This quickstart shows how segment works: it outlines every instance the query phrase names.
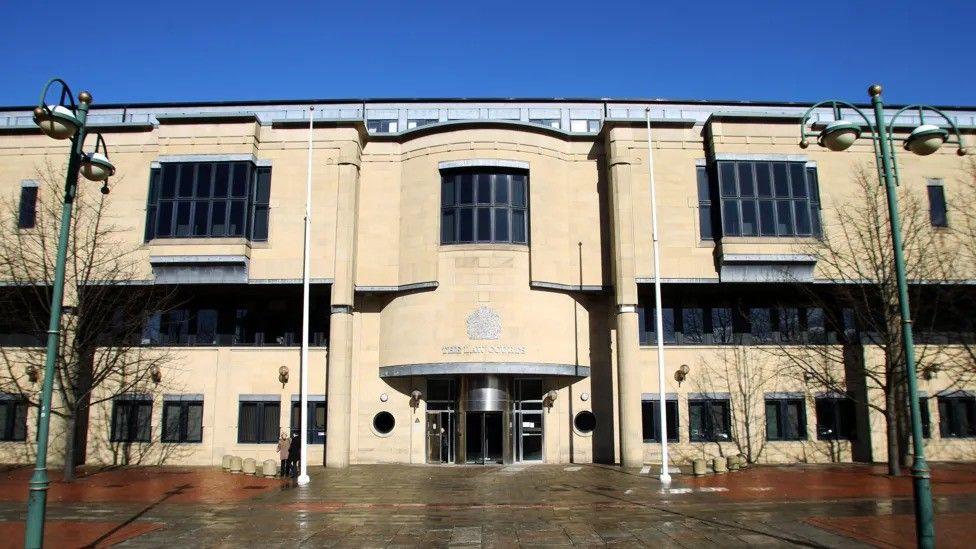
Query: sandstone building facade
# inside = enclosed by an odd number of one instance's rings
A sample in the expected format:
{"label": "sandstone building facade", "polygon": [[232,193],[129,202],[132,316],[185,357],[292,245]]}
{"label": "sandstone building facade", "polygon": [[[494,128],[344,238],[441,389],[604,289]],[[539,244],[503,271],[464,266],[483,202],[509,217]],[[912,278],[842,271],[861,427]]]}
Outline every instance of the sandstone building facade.
{"label": "sandstone building facade", "polygon": [[[154,383],[92,405],[78,459],[91,463],[126,461],[137,451],[140,463],[216,465],[224,454],[272,460],[278,434],[298,427],[303,219],[309,131],[312,143],[312,195],[309,437],[312,464],[606,462],[634,466],[659,460],[649,158],[645,114],[650,108],[654,175],[658,191],[669,437],[676,463],[697,456],[748,452],[761,462],[884,461],[887,440],[879,386],[842,361],[823,367],[837,374],[833,385],[790,366],[798,353],[825,346],[863,366],[885,361],[841,301],[815,300],[837,283],[816,247],[845,237],[837,208],[859,202],[858,167],[873,175],[873,149],[866,141],[843,153],[797,146],[803,104],[574,100],[371,100],[295,102],[94,105],[88,123],[105,138],[118,171],[111,184],[106,215],[121,231],[115,238],[138,266],[124,290],[164,289],[176,297],[164,311],[148,311],[136,348],[170,356]],[[976,384],[945,364],[972,344],[972,325],[964,315],[946,311],[926,329],[929,367],[921,381],[931,459],[971,459],[976,453]],[[29,222],[50,199],[40,168],[63,163],[67,147],[38,133],[26,107],[0,110],[0,195],[15,208],[5,238],[38,230]],[[44,351],[12,308],[1,313],[3,439],[0,461],[30,461],[37,415],[28,398],[41,388],[21,357]],[[967,160],[946,149],[928,157],[898,154],[902,194],[916,194],[932,230],[948,251],[960,246],[953,203],[968,177]],[[973,264],[962,262],[941,283],[972,299]],[[969,141],[976,142],[976,108],[949,108]],[[23,288],[0,280],[8,297]],[[814,115],[817,125],[832,118],[826,110]]]}

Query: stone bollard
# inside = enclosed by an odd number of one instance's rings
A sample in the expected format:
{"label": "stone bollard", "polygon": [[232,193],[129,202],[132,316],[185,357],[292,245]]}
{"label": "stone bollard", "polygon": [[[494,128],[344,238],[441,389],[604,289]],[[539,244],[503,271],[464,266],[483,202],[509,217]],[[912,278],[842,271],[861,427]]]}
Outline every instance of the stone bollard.
{"label": "stone bollard", "polygon": [[262,470],[265,477],[273,477],[277,476],[278,463],[273,460],[269,459],[263,462]]}
{"label": "stone bollard", "polygon": [[224,455],[222,458],[221,466],[224,471],[226,471],[230,469],[233,456],[229,455]]}
{"label": "stone bollard", "polygon": [[713,460],[713,469],[716,474],[723,474],[728,471],[727,464],[727,459],[724,457],[715,457]]}
{"label": "stone bollard", "polygon": [[746,468],[749,464],[745,456],[741,454],[737,456],[739,468],[742,469]]}
{"label": "stone bollard", "polygon": [[238,456],[232,456],[229,470],[232,473],[237,474],[241,473],[243,462],[242,458]]}
{"label": "stone bollard", "polygon": [[259,477],[264,476],[263,473],[263,464],[256,464],[255,468],[255,472],[254,475]]}
{"label": "stone bollard", "polygon": [[734,456],[730,455],[731,456],[727,456],[727,467],[729,471],[737,471],[739,468],[739,461],[738,456]]}
{"label": "stone bollard", "polygon": [[706,459],[700,458],[698,459],[694,459],[692,463],[692,472],[694,476],[704,476],[707,472],[707,464]]}
{"label": "stone bollard", "polygon": [[254,475],[256,471],[256,460],[253,458],[245,458],[242,463],[242,473],[250,475]]}

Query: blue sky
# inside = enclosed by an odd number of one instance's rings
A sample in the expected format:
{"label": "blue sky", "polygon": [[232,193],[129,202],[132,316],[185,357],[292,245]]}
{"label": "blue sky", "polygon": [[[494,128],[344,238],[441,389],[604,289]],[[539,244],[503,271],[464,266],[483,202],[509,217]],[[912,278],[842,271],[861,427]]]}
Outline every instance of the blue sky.
{"label": "blue sky", "polygon": [[[367,2],[220,2],[48,1],[40,5],[24,0],[0,0],[5,25],[0,35],[0,105],[31,105],[46,78],[58,74],[76,89],[91,89],[97,103],[318,98],[402,97],[632,97],[797,101],[807,102],[832,97],[866,102],[866,87],[877,80],[884,84],[888,103],[924,102],[946,105],[976,105],[976,68],[973,54],[976,4],[973,0],[884,1],[809,1],[541,2],[531,1]],[[79,40],[60,40],[61,28],[79,33]]]}

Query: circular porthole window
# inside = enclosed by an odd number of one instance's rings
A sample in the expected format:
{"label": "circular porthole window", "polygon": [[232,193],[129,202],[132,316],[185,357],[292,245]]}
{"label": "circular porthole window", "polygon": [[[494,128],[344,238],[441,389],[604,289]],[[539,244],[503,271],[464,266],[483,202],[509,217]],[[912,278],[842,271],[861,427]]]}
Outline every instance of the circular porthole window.
{"label": "circular porthole window", "polygon": [[585,410],[576,414],[574,421],[574,426],[577,431],[582,434],[588,434],[592,433],[596,426],[596,419],[594,414],[591,411]]}
{"label": "circular porthole window", "polygon": [[381,436],[386,436],[391,433],[395,426],[395,418],[390,412],[382,411],[375,415],[372,422],[374,432]]}

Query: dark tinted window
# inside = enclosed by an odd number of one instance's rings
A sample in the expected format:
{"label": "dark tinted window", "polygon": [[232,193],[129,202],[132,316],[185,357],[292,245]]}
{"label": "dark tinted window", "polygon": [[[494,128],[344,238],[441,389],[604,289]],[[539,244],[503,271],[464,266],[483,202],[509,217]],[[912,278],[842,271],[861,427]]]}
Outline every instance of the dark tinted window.
{"label": "dark tinted window", "polygon": [[802,162],[774,162],[718,161],[718,170],[722,203],[721,211],[723,234],[729,236],[821,236],[818,188],[815,167],[808,167]]}
{"label": "dark tinted window", "polygon": [[147,207],[145,239],[178,237],[182,238],[201,237],[245,236],[254,241],[268,240],[269,223],[271,171],[269,167],[258,167],[248,162],[185,162],[181,163],[167,163],[151,170]]}
{"label": "dark tinted window", "polygon": [[948,227],[947,211],[947,207],[944,188],[941,184],[931,184],[927,186],[930,215],[930,221],[933,227]]}
{"label": "dark tinted window", "polygon": [[[327,414],[325,402],[315,402],[309,401],[307,404],[307,439],[310,444],[321,444],[325,442],[326,432],[326,424]],[[301,432],[301,418],[300,414],[301,406],[299,401],[293,401],[291,411],[291,434],[297,434]]]}
{"label": "dark tinted window", "polygon": [[21,189],[18,217],[18,228],[33,228],[36,223],[36,209],[38,192],[38,188],[35,184],[34,186],[24,185]]}
{"label": "dark tinted window", "polygon": [[441,190],[441,244],[450,244],[476,242],[485,243],[507,243],[526,244],[528,235],[527,196],[526,174],[513,172],[463,171],[452,171],[442,173]]}
{"label": "dark tinted window", "polygon": [[0,394],[0,441],[26,441],[27,417],[28,406],[26,401],[13,395],[4,394]]}
{"label": "dark tinted window", "polygon": [[853,440],[856,433],[856,421],[853,401],[849,398],[829,397],[821,397],[816,399],[817,434],[819,440]]}
{"label": "dark tinted window", "polygon": [[944,396],[938,398],[938,403],[940,419],[940,433],[943,438],[965,438],[976,437],[976,397],[965,395],[967,396]]}
{"label": "dark tinted window", "polygon": [[689,437],[692,442],[711,441],[731,441],[730,403],[728,399],[720,398],[699,399],[689,400]]}
{"label": "dark tinted window", "polygon": [[[642,426],[643,440],[646,442],[660,442],[660,404],[659,400],[642,400]],[[666,400],[666,406],[665,410],[666,414],[668,440],[677,442],[679,438],[678,431],[679,431],[678,402],[675,400]]]}
{"label": "dark tinted window", "polygon": [[111,441],[116,442],[148,442],[151,438],[151,422],[152,400],[118,398],[113,401],[111,432]]}
{"label": "dark tinted window", "polygon": [[238,443],[273,443],[279,440],[280,413],[280,403],[275,401],[240,401],[239,408]]}
{"label": "dark tinted window", "polygon": [[792,398],[774,399],[766,398],[765,403],[766,435],[767,440],[803,440],[807,439],[806,430],[805,403],[802,398]]}
{"label": "dark tinted window", "polygon": [[163,429],[161,438],[163,442],[197,443],[202,441],[203,421],[203,401],[166,401],[163,408]]}

